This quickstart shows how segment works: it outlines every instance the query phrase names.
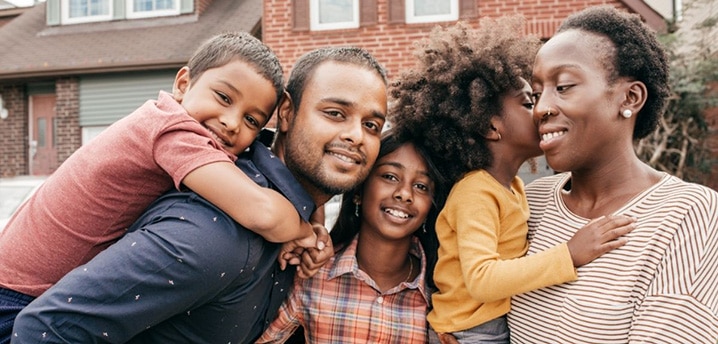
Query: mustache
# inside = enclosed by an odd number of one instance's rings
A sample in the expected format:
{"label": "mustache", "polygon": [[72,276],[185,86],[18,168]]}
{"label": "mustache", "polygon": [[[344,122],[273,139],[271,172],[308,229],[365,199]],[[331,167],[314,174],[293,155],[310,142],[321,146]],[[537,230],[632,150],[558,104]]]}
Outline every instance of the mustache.
{"label": "mustache", "polygon": [[348,144],[341,142],[334,142],[326,145],[324,150],[330,150],[336,148],[358,155],[360,159],[359,158],[360,162],[363,166],[367,164],[367,158],[366,154],[355,145]]}

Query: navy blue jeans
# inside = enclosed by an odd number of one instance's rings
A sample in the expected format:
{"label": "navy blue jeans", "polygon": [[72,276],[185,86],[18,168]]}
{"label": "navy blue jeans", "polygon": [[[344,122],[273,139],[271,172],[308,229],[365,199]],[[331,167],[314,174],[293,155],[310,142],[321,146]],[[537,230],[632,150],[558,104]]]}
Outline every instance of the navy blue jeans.
{"label": "navy blue jeans", "polygon": [[10,343],[14,321],[19,312],[31,302],[34,298],[34,297],[3,288],[0,288],[0,344],[6,344]]}

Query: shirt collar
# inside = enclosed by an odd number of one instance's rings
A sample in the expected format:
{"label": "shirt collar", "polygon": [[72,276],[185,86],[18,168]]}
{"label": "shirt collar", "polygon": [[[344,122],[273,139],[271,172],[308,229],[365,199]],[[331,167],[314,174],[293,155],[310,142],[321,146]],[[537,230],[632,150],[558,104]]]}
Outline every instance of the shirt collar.
{"label": "shirt collar", "polygon": [[[344,274],[350,274],[354,277],[376,288],[374,281],[367,275],[363,273],[360,274],[356,257],[356,252],[358,241],[358,235],[356,235],[350,243],[345,248],[340,250],[327,265],[331,263],[327,279],[332,279],[340,276]],[[417,237],[413,236],[409,253],[416,257],[420,258],[421,263],[419,275],[411,282],[403,282],[397,287],[391,289],[388,293],[398,292],[404,289],[418,289],[428,304],[430,304],[430,297],[427,292],[426,288],[425,277],[427,261],[422,245]],[[362,277],[366,275],[366,279]]]}

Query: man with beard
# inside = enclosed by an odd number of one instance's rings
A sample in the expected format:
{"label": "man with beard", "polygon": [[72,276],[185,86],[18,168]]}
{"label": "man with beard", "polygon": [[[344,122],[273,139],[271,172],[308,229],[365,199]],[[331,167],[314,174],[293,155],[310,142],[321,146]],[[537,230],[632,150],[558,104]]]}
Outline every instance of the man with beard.
{"label": "man with beard", "polygon": [[[254,341],[274,317],[292,283],[293,269],[282,269],[276,262],[282,246],[267,241],[233,221],[224,213],[192,192],[174,192],[163,196],[150,206],[123,238],[86,264],[76,268],[22,311],[15,321],[12,343],[66,342],[203,343],[245,343]],[[368,52],[357,48],[320,48],[302,56],[295,64],[287,85],[287,92],[278,109],[278,131],[271,151],[260,142],[255,142],[237,161],[237,165],[260,185],[276,189],[291,201],[305,220],[332,196],[352,189],[367,176],[377,157],[387,107],[385,71]],[[322,250],[310,249],[298,254],[307,265],[299,269],[300,276],[308,276],[332,255],[332,246]],[[319,238],[328,238],[325,228],[317,228]]]}

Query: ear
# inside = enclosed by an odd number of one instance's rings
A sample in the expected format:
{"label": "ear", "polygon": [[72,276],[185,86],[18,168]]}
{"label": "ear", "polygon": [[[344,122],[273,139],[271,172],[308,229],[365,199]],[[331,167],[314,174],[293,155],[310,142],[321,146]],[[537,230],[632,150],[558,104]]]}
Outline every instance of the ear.
{"label": "ear", "polygon": [[178,71],[174,81],[173,88],[173,97],[177,102],[181,103],[184,95],[187,90],[188,90],[190,82],[190,78],[189,67],[185,66]]}
{"label": "ear", "polygon": [[626,109],[630,110],[636,115],[642,108],[644,106],[647,99],[647,89],[644,83],[639,81],[633,81],[627,84],[625,91],[625,98],[621,106],[621,111]]}
{"label": "ear", "polygon": [[277,125],[278,131],[283,132],[288,132],[291,117],[295,115],[294,110],[293,102],[288,92],[284,91],[284,95],[277,109]]}
{"label": "ear", "polygon": [[503,125],[502,121],[501,121],[500,117],[496,116],[493,116],[490,121],[491,121],[491,129],[484,135],[485,139],[489,140],[490,141],[498,141],[502,138],[500,132],[502,131]]}

